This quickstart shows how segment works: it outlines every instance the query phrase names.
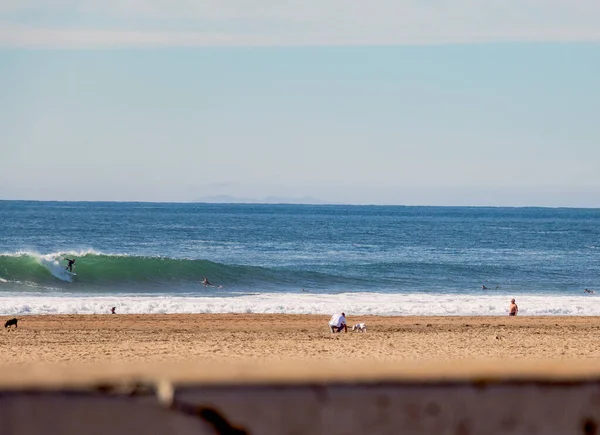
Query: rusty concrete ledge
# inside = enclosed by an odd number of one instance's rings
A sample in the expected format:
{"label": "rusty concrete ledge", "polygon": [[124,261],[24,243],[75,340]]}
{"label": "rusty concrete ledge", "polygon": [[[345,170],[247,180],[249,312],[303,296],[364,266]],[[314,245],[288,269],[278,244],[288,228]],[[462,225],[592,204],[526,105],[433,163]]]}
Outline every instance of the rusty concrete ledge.
{"label": "rusty concrete ledge", "polygon": [[395,384],[414,385],[434,384],[439,385],[469,384],[476,385],[509,384],[540,384],[569,385],[600,382],[600,363],[593,361],[545,361],[541,362],[493,361],[413,362],[378,363],[372,362],[339,364],[326,361],[297,363],[289,362],[278,362],[145,364],[30,365],[5,367],[0,373],[0,391],[24,390],[95,390],[108,392],[153,391],[160,385],[219,387],[252,385],[279,386],[324,384],[333,385],[352,385],[356,384],[385,385]]}
{"label": "rusty concrete ledge", "polygon": [[564,383],[595,382],[600,379],[600,362],[594,361],[503,361],[399,362],[383,363],[370,361],[346,363],[324,361],[302,362],[284,361],[231,363],[217,362],[213,363],[135,364],[28,365],[4,367],[0,372],[0,390],[27,389],[76,389],[112,384],[155,384],[165,382],[175,385],[197,384],[208,385],[244,385],[255,384],[270,385],[274,384],[285,385],[308,383],[457,383],[539,382]]}

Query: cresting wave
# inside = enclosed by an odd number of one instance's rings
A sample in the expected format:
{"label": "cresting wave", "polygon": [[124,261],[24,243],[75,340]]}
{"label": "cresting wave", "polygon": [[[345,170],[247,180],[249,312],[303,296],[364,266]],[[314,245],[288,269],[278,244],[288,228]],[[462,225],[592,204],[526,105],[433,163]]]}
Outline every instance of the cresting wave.
{"label": "cresting wave", "polygon": [[276,293],[264,293],[226,297],[206,297],[113,295],[97,296],[44,296],[23,294],[0,296],[0,315],[55,314],[108,314],[112,306],[116,306],[118,314],[218,313],[250,313],[313,314],[329,316],[333,313],[343,311],[351,318],[367,315],[409,316],[424,315],[458,316],[506,316],[510,297],[515,296],[520,310],[519,315],[600,316],[600,296],[547,296],[513,295],[478,296],[452,295],[347,293],[331,295]]}
{"label": "cresting wave", "polygon": [[[106,254],[89,251],[77,253],[73,252],[43,254],[29,253],[0,254],[0,276],[4,282],[15,283],[27,283],[44,287],[76,291],[83,288],[87,290],[104,289],[108,291],[126,289],[133,292],[140,292],[170,289],[183,289],[191,285],[197,287],[203,277],[209,277],[213,283],[223,285],[230,290],[240,285],[245,289],[261,289],[295,287],[300,283],[307,286],[312,283],[343,284],[351,281],[347,279],[312,272],[271,269],[262,267],[223,264],[203,260]],[[75,257],[76,261],[74,270],[76,277],[65,272],[66,263],[64,257]]]}

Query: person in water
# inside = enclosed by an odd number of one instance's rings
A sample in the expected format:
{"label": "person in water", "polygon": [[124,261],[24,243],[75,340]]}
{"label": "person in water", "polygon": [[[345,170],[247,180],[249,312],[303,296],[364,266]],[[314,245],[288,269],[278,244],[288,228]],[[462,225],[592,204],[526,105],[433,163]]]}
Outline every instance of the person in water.
{"label": "person in water", "polygon": [[511,303],[509,309],[509,316],[516,316],[518,313],[518,307],[516,303],[514,297],[512,300],[511,298]]}
{"label": "person in water", "polygon": [[213,286],[214,288],[214,284],[210,283],[206,277],[205,277],[202,282],[203,285],[206,286]]}
{"label": "person in water", "polygon": [[111,310],[111,314],[116,314],[116,307],[112,307]]}
{"label": "person in water", "polygon": [[75,259],[71,259],[65,258],[66,261],[68,261],[68,265],[66,266],[66,270],[72,272],[72,269],[74,264],[76,260]]}
{"label": "person in water", "polygon": [[[485,286],[486,285],[482,285],[482,290],[490,290],[490,288]],[[495,290],[499,290],[500,288],[500,286],[497,286],[493,289]]]}
{"label": "person in water", "polygon": [[586,288],[585,290],[584,288],[584,292],[590,294],[595,294],[595,291],[591,290],[590,290]]}

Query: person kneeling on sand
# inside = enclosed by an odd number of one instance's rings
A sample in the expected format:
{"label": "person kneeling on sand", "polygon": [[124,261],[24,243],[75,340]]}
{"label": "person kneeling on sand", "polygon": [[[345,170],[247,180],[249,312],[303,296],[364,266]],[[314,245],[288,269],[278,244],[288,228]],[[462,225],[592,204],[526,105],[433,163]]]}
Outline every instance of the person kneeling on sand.
{"label": "person kneeling on sand", "polygon": [[509,316],[516,316],[518,312],[518,307],[516,303],[515,302],[515,298],[511,299],[511,303],[509,309]]}
{"label": "person kneeling on sand", "polygon": [[345,312],[340,314],[334,314],[331,318],[329,322],[329,326],[332,333],[341,332],[342,328],[346,334],[347,332],[347,324],[345,316]]}

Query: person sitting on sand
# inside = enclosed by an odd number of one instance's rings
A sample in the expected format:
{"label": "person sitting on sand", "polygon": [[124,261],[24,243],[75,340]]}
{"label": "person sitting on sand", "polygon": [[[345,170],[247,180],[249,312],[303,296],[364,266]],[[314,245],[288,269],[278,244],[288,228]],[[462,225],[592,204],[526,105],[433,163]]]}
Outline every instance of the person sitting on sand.
{"label": "person sitting on sand", "polygon": [[343,329],[346,334],[347,332],[347,324],[345,316],[345,313],[342,312],[341,314],[334,314],[331,318],[329,322],[330,331],[333,333],[340,333]]}
{"label": "person sitting on sand", "polygon": [[515,302],[515,298],[511,299],[511,303],[509,309],[509,316],[516,316],[518,312],[518,307],[516,303]]}
{"label": "person sitting on sand", "polygon": [[586,288],[585,290],[584,288],[584,292],[590,294],[595,294],[595,291],[590,290]]}

